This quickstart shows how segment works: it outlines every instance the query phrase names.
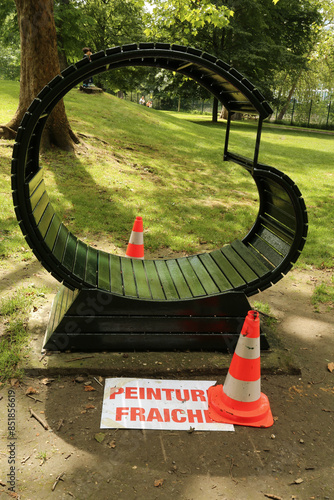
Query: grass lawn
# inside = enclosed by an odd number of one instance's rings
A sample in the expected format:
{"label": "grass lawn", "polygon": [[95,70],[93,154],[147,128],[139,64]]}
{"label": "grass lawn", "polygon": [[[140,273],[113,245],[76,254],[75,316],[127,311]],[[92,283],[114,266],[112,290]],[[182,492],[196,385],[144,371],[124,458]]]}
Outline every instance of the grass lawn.
{"label": "grass lawn", "polygon": [[[55,207],[72,231],[87,242],[124,255],[135,215],[140,215],[144,218],[146,256],[179,253],[189,254],[217,248],[234,239],[243,237],[252,226],[258,207],[257,190],[249,174],[236,164],[222,161],[225,131],[225,123],[212,124],[208,116],[159,111],[121,100],[109,95],[85,95],[74,89],[66,97],[65,104],[72,127],[82,141],[75,155],[53,150],[41,158],[49,194]],[[334,147],[333,136],[306,130],[297,131],[264,125],[259,161],[278,168],[295,180],[303,195],[308,209],[310,223],[308,240],[298,265],[324,267],[333,267],[334,185],[333,161]],[[30,258],[31,254],[20,233],[13,210],[10,191],[10,168],[11,144],[1,143],[0,148],[1,224],[0,233],[0,253],[3,258]],[[250,122],[232,123],[230,150],[252,157],[257,124]],[[16,109],[19,86],[16,82],[0,81],[0,97],[5,104],[0,113],[0,122],[6,122]],[[28,250],[23,255],[21,248]]]}

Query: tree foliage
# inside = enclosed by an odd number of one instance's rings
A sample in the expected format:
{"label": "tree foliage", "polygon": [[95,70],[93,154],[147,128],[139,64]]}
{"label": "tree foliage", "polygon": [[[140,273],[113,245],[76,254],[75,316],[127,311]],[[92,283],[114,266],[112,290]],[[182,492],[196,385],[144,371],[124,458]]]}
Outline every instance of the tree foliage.
{"label": "tree foliage", "polygon": [[82,49],[85,45],[91,47],[93,51],[99,51],[111,46],[118,45],[143,39],[144,21],[143,22],[144,10],[144,0],[55,0],[55,19],[57,31],[59,49],[66,54],[66,58],[69,62],[73,62],[82,56]]}
{"label": "tree foliage", "polygon": [[[194,46],[211,53],[231,64],[258,86],[269,100],[283,108],[294,93],[306,90],[307,84],[332,90],[334,86],[334,2],[330,0],[147,0],[54,0],[54,12],[57,35],[57,42],[61,68],[81,58],[83,46],[91,46],[94,52],[111,46],[142,41],[162,41]],[[126,68],[97,76],[95,81],[111,91],[122,90],[126,92],[137,89],[148,89],[161,95],[162,89],[170,95],[174,92],[178,96],[203,93],[197,85],[171,73],[140,68]],[[19,61],[19,34],[15,4],[14,0],[2,0],[0,4],[0,46],[2,53],[0,64],[2,78],[18,78]]]}
{"label": "tree foliage", "polygon": [[151,0],[149,3],[153,4],[153,10],[151,14],[147,16],[147,26],[145,30],[146,36],[151,39],[162,40],[171,40],[175,43],[187,43],[193,37],[197,35],[199,30],[211,25],[217,29],[221,29],[229,23],[229,18],[233,15],[233,11],[223,4],[218,4],[209,0]]}

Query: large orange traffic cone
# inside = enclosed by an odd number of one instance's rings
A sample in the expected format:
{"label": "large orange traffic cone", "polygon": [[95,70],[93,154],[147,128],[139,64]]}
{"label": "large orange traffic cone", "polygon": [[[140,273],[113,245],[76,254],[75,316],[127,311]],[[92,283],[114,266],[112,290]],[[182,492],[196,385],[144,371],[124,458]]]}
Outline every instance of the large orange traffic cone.
{"label": "large orange traffic cone", "polygon": [[209,414],[214,421],[254,427],[270,427],[273,423],[273,419],[268,398],[261,391],[260,364],[260,330],[259,313],[255,311],[249,311],[244,323],[225,381],[224,386],[220,385],[208,388]]}
{"label": "large orange traffic cone", "polygon": [[142,217],[137,216],[134,223],[130,238],[126,252],[126,257],[138,259],[144,259],[144,253],[143,230],[143,222]]}

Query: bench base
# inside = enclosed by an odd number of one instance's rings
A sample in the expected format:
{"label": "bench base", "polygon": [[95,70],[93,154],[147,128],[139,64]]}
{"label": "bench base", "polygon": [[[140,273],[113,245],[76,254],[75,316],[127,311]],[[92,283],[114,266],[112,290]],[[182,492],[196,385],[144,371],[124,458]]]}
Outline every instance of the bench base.
{"label": "bench base", "polygon": [[[178,350],[234,352],[245,318],[251,307],[245,295],[241,292],[230,292],[214,296],[178,301],[151,301],[119,296],[93,289],[71,290],[62,285],[54,300],[44,342],[44,349],[51,351],[75,351],[86,352],[109,351],[163,351]],[[260,340],[261,350],[268,349],[269,345],[265,334],[261,331]]]}

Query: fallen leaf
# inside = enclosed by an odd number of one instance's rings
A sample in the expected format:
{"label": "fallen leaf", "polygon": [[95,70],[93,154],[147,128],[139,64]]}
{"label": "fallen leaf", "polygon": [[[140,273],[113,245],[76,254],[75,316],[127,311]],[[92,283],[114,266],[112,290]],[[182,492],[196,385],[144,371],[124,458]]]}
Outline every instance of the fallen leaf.
{"label": "fallen leaf", "polygon": [[264,496],[270,499],[275,500],[282,500],[282,497],[272,494],[264,494]]}
{"label": "fallen leaf", "polygon": [[97,442],[102,443],[105,438],[105,434],[101,432],[96,434],[95,435],[94,437]]}
{"label": "fallen leaf", "polygon": [[154,481],[154,486],[157,487],[161,487],[163,485],[164,479],[158,479]]}
{"label": "fallen leaf", "polygon": [[85,408],[88,409],[95,409],[96,407],[95,406],[91,404],[87,404]]}
{"label": "fallen leaf", "polygon": [[84,385],[84,391],[88,392],[93,391],[97,390],[96,389],[90,385],[86,385],[85,387]]}
{"label": "fallen leaf", "polygon": [[34,394],[38,394],[39,392],[38,390],[32,387],[30,387],[26,390],[25,394],[27,395]]}
{"label": "fallen leaf", "polygon": [[303,480],[302,478],[299,478],[293,481],[294,482],[290,484],[300,484],[304,481]]}
{"label": "fallen leaf", "polygon": [[51,382],[52,382],[56,379],[47,378],[45,378],[41,380],[41,383],[45,385],[51,384]]}
{"label": "fallen leaf", "polygon": [[116,442],[114,439],[112,442],[111,440],[108,444],[109,447],[111,448],[115,448],[116,446]]}
{"label": "fallen leaf", "polygon": [[327,367],[330,372],[332,373],[334,370],[334,362],[330,362],[332,363],[328,363]]}

